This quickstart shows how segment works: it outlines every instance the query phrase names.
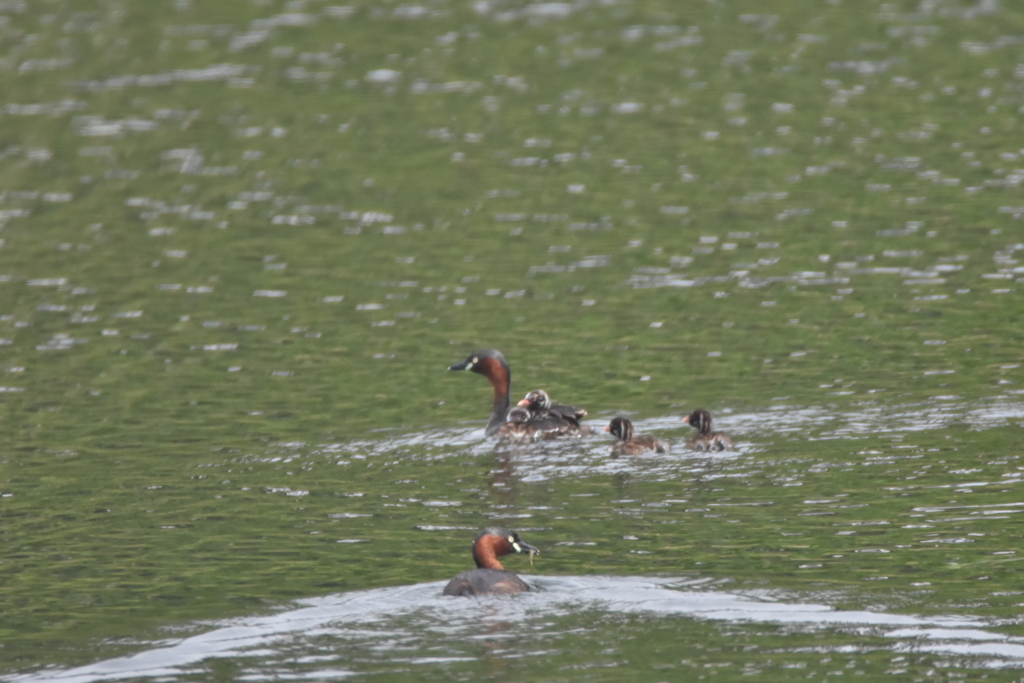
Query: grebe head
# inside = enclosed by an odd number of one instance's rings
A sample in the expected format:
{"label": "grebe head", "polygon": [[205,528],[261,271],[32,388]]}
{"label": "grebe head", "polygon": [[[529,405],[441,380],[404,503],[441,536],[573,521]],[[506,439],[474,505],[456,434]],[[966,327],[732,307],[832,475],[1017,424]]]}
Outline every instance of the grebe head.
{"label": "grebe head", "polygon": [[474,560],[478,568],[504,569],[497,558],[506,555],[514,553],[520,553],[541,554],[537,548],[521,540],[518,533],[505,528],[497,527],[488,527],[481,531],[474,543],[472,549]]}
{"label": "grebe head", "polygon": [[702,434],[706,434],[710,432],[712,419],[709,412],[699,408],[683,418],[682,422],[689,424],[697,429]]}
{"label": "grebe head", "polygon": [[605,427],[605,431],[610,433],[621,441],[627,441],[633,438],[634,432],[633,425],[629,419],[622,417],[616,417]]}
{"label": "grebe head", "polygon": [[552,402],[548,394],[542,390],[533,390],[526,395],[517,405],[521,407],[525,407],[532,411],[551,410]]}
{"label": "grebe head", "polygon": [[488,377],[494,383],[497,377],[507,382],[510,376],[510,369],[506,360],[502,353],[495,349],[485,349],[474,352],[464,360],[449,366],[448,370],[469,370]]}
{"label": "grebe head", "polygon": [[500,350],[493,348],[486,348],[479,351],[474,351],[463,361],[449,367],[449,370],[468,370],[485,377],[495,386],[495,395],[507,395],[512,382],[512,372],[507,361]]}
{"label": "grebe head", "polygon": [[449,366],[448,370],[469,370],[487,377],[494,389],[494,396],[492,412],[485,429],[485,435],[494,436],[505,422],[510,402],[510,389],[511,375],[509,366],[502,353],[494,349],[485,349],[474,352],[463,361]]}

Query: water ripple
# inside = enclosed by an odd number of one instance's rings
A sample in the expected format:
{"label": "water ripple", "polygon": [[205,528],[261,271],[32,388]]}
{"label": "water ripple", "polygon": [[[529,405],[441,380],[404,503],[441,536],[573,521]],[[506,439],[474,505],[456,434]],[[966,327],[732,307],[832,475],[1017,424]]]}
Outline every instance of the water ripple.
{"label": "water ripple", "polygon": [[[295,664],[294,651],[333,653],[330,657],[303,657],[308,679],[354,674],[370,666],[426,665],[479,659],[480,653],[472,644],[481,637],[510,643],[504,652],[489,650],[485,657],[521,657],[521,649],[539,638],[546,640],[544,649],[533,656],[546,656],[558,651],[567,631],[552,632],[552,619],[575,624],[576,633],[598,630],[602,623],[633,614],[655,619],[679,618],[726,624],[749,623],[790,627],[790,643],[783,651],[795,652],[806,644],[806,637],[824,628],[836,630],[837,643],[815,645],[825,652],[848,651],[866,636],[885,638],[891,651],[983,657],[985,667],[1024,667],[1024,640],[996,632],[986,620],[939,615],[913,616],[878,610],[842,610],[830,606],[825,595],[798,598],[769,591],[729,592],[715,589],[717,582],[684,578],[584,576],[526,576],[539,590],[514,598],[451,599],[440,596],[443,581],[338,594],[298,601],[293,608],[268,616],[251,617],[191,626],[200,633],[185,638],[150,642],[134,655],[109,659],[77,668],[3,677],[10,683],[53,681],[71,683],[180,676],[198,672],[200,664],[211,659],[235,659],[249,668],[252,680],[274,680]],[[338,654],[345,653],[346,667],[338,670]]]}

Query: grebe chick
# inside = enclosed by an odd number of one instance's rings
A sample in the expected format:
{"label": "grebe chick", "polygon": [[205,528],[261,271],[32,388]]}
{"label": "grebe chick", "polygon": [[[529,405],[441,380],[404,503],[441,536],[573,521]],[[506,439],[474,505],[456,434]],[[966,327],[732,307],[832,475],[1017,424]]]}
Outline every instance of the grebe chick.
{"label": "grebe chick", "polygon": [[507,422],[499,427],[497,434],[498,438],[505,441],[533,441],[539,434],[535,425],[530,423],[530,412],[524,408],[517,407],[510,410],[507,417]]}
{"label": "grebe chick", "polygon": [[712,417],[708,411],[699,409],[684,417],[682,421],[698,429],[698,434],[690,439],[687,443],[687,447],[699,451],[720,451],[734,447],[734,441],[727,435],[722,432],[711,432]]}
{"label": "grebe chick", "polygon": [[610,433],[618,439],[612,447],[612,453],[616,455],[636,455],[649,451],[654,451],[658,453],[667,453],[670,445],[665,441],[651,437],[641,436],[634,436],[634,429],[630,420],[623,417],[616,417],[605,427],[605,431]]}
{"label": "grebe chick", "polygon": [[507,421],[510,403],[510,389],[511,375],[509,366],[501,352],[494,349],[477,350],[463,361],[449,366],[448,370],[469,370],[485,376],[491,383],[494,389],[494,396],[492,412],[485,428],[485,436],[494,436]]}
{"label": "grebe chick", "polygon": [[539,428],[543,423],[543,438],[573,437],[591,433],[589,427],[581,423],[582,418],[588,413],[584,409],[552,402],[549,395],[543,390],[532,390],[516,405],[530,410],[531,420],[537,422]]}
{"label": "grebe chick", "polygon": [[517,533],[506,528],[488,527],[481,531],[472,546],[472,553],[477,568],[459,573],[444,587],[443,596],[471,596],[489,594],[512,594],[530,591],[530,587],[515,574],[505,570],[497,558],[512,553],[541,554],[537,548],[521,540]]}

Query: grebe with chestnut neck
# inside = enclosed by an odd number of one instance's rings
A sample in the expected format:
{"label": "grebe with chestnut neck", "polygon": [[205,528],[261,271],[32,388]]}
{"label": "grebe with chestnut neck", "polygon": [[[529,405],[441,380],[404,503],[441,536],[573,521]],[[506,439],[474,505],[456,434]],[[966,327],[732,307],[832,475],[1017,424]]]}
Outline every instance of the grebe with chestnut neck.
{"label": "grebe with chestnut neck", "polygon": [[485,376],[491,383],[494,390],[492,410],[485,429],[485,435],[516,440],[577,436],[585,431],[581,427],[579,419],[586,414],[585,410],[552,403],[544,391],[531,392],[518,406],[527,410],[526,414],[510,412],[511,400],[510,396],[511,378],[510,368],[502,353],[495,349],[485,349],[474,352],[463,361],[449,366],[448,370],[468,370]]}
{"label": "grebe with chestnut neck", "polygon": [[510,397],[511,373],[509,366],[502,353],[495,349],[484,349],[473,353],[463,361],[449,366],[448,370],[468,370],[485,376],[492,384],[494,391],[492,411],[485,429],[485,435],[489,437],[496,435],[501,427],[506,423],[511,401]]}
{"label": "grebe with chestnut neck", "polygon": [[444,587],[443,596],[471,596],[493,594],[507,595],[530,591],[530,587],[514,573],[505,570],[497,557],[515,553],[529,553],[532,561],[532,555],[541,553],[537,548],[523,541],[516,532],[500,527],[489,527],[482,530],[474,542],[472,548],[473,557],[477,568],[459,573]]}

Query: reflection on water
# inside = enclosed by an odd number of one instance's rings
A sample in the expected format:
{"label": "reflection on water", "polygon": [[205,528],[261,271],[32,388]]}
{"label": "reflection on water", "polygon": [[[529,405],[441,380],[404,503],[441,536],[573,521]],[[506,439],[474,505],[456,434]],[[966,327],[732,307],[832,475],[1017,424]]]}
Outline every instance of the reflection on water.
{"label": "reflection on water", "polygon": [[779,659],[812,647],[817,654],[846,654],[882,649],[894,654],[910,652],[941,656],[960,655],[980,668],[1024,666],[1024,641],[999,632],[985,619],[944,616],[910,616],[878,610],[842,610],[828,605],[828,597],[804,595],[800,601],[776,591],[731,592],[720,590],[721,583],[679,578],[527,576],[537,590],[513,598],[452,599],[439,596],[443,582],[355,592],[299,601],[295,608],[274,614],[192,627],[203,632],[178,640],[142,644],[139,653],[68,670],[49,670],[33,675],[7,677],[3,680],[20,683],[51,680],[72,683],[106,680],[181,677],[207,670],[215,659],[236,659],[245,680],[275,680],[297,676],[310,679],[325,679],[366,672],[408,671],[406,667],[430,667],[485,658],[557,660],[573,639],[589,632],[596,637],[630,617],[644,617],[621,629],[620,642],[645,637],[649,621],[680,619],[710,623],[720,631],[743,623],[783,629],[788,636],[782,649],[768,653],[747,653],[749,659]]}

